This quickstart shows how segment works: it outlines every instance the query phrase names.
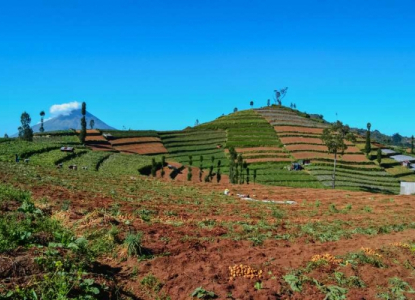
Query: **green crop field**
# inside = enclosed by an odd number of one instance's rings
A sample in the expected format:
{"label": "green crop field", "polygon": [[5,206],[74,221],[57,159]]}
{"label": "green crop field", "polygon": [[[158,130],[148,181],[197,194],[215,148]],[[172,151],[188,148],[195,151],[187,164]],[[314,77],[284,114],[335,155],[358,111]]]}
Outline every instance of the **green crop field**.
{"label": "green crop field", "polygon": [[102,164],[99,169],[99,172],[111,175],[139,175],[139,169],[151,165],[151,158],[147,156],[140,155],[134,154],[124,154],[116,153],[108,157]]}

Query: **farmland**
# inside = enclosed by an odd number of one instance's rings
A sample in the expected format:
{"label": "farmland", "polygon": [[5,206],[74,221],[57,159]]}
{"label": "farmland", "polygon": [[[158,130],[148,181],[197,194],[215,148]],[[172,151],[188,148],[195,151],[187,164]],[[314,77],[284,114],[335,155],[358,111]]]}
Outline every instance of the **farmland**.
{"label": "farmland", "polygon": [[[329,187],[332,183],[332,163],[334,159],[334,155],[327,153],[327,148],[323,143],[320,137],[323,131],[328,125],[320,120],[314,120],[306,117],[297,111],[286,108],[274,107],[257,110],[273,126],[285,148],[288,153],[297,161],[310,160],[312,164],[305,168],[314,178],[318,179],[323,186]],[[395,193],[399,192],[399,181],[366,157],[362,152],[364,148],[364,139],[358,137],[356,145],[348,141],[345,142],[348,147],[343,155],[337,156],[338,164],[336,178],[336,187],[342,189],[360,190],[369,191],[377,191],[385,193]]]}
{"label": "farmland", "polygon": [[[257,185],[225,185],[213,183],[180,183],[166,179],[154,179],[138,175],[136,169],[150,158],[113,153],[92,177],[89,171],[67,172],[45,165],[0,162],[0,175],[3,179],[0,195],[1,202],[23,189],[30,192],[33,203],[42,210],[49,212],[55,226],[30,227],[34,237],[43,236],[49,231],[52,237],[39,252],[33,251],[38,239],[28,237],[19,250],[15,250],[17,241],[9,234],[8,252],[3,254],[2,270],[8,270],[5,262],[11,257],[45,257],[55,249],[60,253],[72,253],[73,245],[57,238],[64,228],[85,245],[90,254],[78,253],[89,260],[82,264],[106,265],[110,270],[119,270],[112,273],[122,299],[133,296],[142,299],[187,299],[199,287],[214,293],[221,300],[231,295],[235,299],[264,299],[277,297],[283,299],[323,299],[337,294],[352,299],[373,299],[395,295],[398,284],[403,287],[400,293],[404,296],[415,283],[412,275],[415,244],[413,237],[415,232],[413,196],[394,196],[361,192],[280,187]],[[16,273],[4,284],[0,286],[0,295],[19,279],[21,291],[33,289],[40,295],[46,288]],[[229,187],[232,194],[250,194],[253,199],[279,201],[296,201],[294,205],[247,201],[235,196],[223,196],[224,187]],[[94,292],[106,294],[101,277],[96,270],[86,269],[82,279],[92,278],[91,286],[98,288]],[[126,240],[131,238],[128,233],[140,234],[141,252],[129,252]],[[76,261],[58,258],[65,263],[62,267],[69,275],[80,267]],[[360,171],[359,175],[386,178],[380,168],[375,173]],[[52,273],[42,267],[33,269],[34,276],[43,276]],[[74,282],[74,292],[87,293],[78,282]],[[8,204],[8,214],[0,217],[10,220],[14,205]],[[242,273],[238,269],[254,270],[253,275]],[[107,294],[116,288],[107,281]],[[3,226],[0,232],[4,236],[8,227]],[[85,159],[94,152],[89,152],[78,159]],[[136,165],[128,169],[127,161]],[[48,282],[49,286],[56,286],[57,282]],[[23,197],[30,197],[30,193],[22,193]]]}
{"label": "farmland", "polygon": [[[238,112],[189,129],[178,131],[93,131],[88,133],[86,147],[80,145],[75,135],[41,135],[31,143],[12,139],[0,142],[0,202],[2,210],[0,217],[0,299],[13,290],[12,299],[23,299],[33,292],[42,300],[50,289],[58,291],[62,278],[68,282],[71,294],[93,299],[192,299],[191,295],[216,295],[217,299],[391,299],[398,295],[409,296],[414,286],[415,232],[413,196],[398,196],[400,179],[415,180],[412,173],[385,155],[380,165],[369,159],[362,152],[362,138],[356,144],[350,143],[346,153],[339,157],[336,174],[336,190],[330,189],[332,181],[333,156],[328,154],[320,139],[320,132],[327,125],[290,110],[272,107],[259,111],[253,110]],[[247,163],[250,171],[249,184],[228,184],[229,147],[234,147]],[[216,164],[221,160],[222,181],[203,182],[196,174],[201,164],[205,170]],[[171,166],[184,169],[173,179],[159,169],[162,155]],[[290,171],[291,162],[309,158],[312,162],[301,171]],[[15,272],[10,262],[17,260],[26,272]],[[153,157],[157,163],[156,177],[149,176]],[[60,146],[75,146],[75,153],[60,152]],[[190,164],[194,176],[189,182],[186,177]],[[15,154],[30,161],[15,163]],[[100,143],[110,151],[94,151]],[[79,170],[68,170],[67,165],[77,165]],[[64,169],[55,168],[57,163],[63,163]],[[225,188],[230,190],[230,196],[223,195]],[[142,155],[136,154],[140,149],[147,149]],[[156,151],[150,151],[150,147],[161,147]],[[377,150],[374,145],[371,159]],[[134,148],[136,153],[127,153]],[[12,289],[18,284],[19,290]]]}

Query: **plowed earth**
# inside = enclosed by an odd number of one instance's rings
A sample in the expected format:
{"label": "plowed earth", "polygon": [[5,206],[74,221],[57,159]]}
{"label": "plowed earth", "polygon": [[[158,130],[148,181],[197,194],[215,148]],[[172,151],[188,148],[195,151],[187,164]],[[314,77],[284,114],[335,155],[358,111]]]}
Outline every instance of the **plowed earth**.
{"label": "plowed earth", "polygon": [[[301,292],[293,292],[283,277],[294,269],[298,270],[307,266],[314,255],[328,254],[338,256],[341,261],[344,255],[360,252],[362,247],[370,248],[380,254],[383,268],[367,263],[336,265],[330,268],[323,264],[306,275],[327,286],[340,284],[334,280],[334,271],[343,273],[347,276],[356,276],[364,282],[364,287],[351,286],[347,288],[347,299],[375,299],[380,292],[388,292],[390,278],[397,277],[414,287],[415,253],[409,249],[392,246],[393,243],[414,242],[415,230],[405,226],[415,219],[415,196],[395,196],[334,190],[300,189],[255,185],[229,185],[225,183],[201,183],[173,180],[167,177],[154,179],[134,175],[115,178],[98,173],[74,172],[37,167],[0,163],[0,177],[3,182],[31,191],[34,199],[43,205],[49,203],[52,215],[59,216],[66,226],[73,228],[80,236],[88,232],[108,228],[101,220],[117,205],[121,240],[127,231],[142,231],[144,235],[143,246],[153,254],[150,258],[142,260],[132,257],[125,257],[109,254],[98,259],[102,262],[121,271],[114,275],[118,283],[131,292],[136,299],[166,299],[167,294],[172,299],[191,299],[190,294],[199,286],[216,294],[219,299],[326,299],[326,294],[308,282],[303,283]],[[237,277],[230,279],[229,267],[241,264],[263,271],[262,279]],[[160,291],[146,287],[140,282],[151,273],[158,281]],[[242,200],[237,194],[245,194],[256,200],[295,201],[293,205]],[[371,235],[352,232],[357,228],[384,228]],[[144,221],[140,214],[144,210],[151,212],[149,220]],[[69,209],[64,211],[60,208],[64,200],[71,202]],[[401,226],[399,231],[384,229],[390,225]],[[230,188],[231,196],[223,196],[224,188]],[[302,226],[316,226],[313,231],[304,230]],[[329,240],[322,240],[320,233],[326,235]],[[261,282],[260,288],[254,288],[255,282]],[[262,243],[254,243],[259,237],[263,238]],[[336,231],[339,226],[346,235]]]}

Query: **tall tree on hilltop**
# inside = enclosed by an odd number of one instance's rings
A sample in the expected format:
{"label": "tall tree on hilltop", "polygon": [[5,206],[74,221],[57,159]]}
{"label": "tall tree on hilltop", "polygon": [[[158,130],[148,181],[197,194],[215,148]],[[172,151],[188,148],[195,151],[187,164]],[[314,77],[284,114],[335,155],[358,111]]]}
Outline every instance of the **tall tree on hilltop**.
{"label": "tall tree on hilltop", "polygon": [[94,129],[95,122],[92,118],[90,121],[90,128],[93,129]]}
{"label": "tall tree on hilltop", "polygon": [[321,137],[321,139],[327,147],[329,153],[334,154],[334,165],[332,179],[332,188],[335,189],[335,179],[336,171],[337,155],[343,155],[345,150],[348,148],[344,140],[355,142],[355,136],[350,131],[349,126],[345,125],[344,126],[342,122],[338,121],[332,124],[329,128],[325,128]]}
{"label": "tall tree on hilltop", "polygon": [[29,114],[25,112],[23,112],[21,116],[21,123],[22,125],[18,128],[19,134],[19,138],[25,141],[33,141],[33,131],[31,127],[30,128],[31,119]]}
{"label": "tall tree on hilltop", "polygon": [[250,101],[250,105],[252,109],[253,108],[254,102],[252,101]]}
{"label": "tall tree on hilltop", "polygon": [[86,119],[86,104],[84,101],[82,104],[82,108],[81,112],[83,117],[81,119],[81,130],[80,135],[79,137],[82,144],[84,144],[85,143],[86,135],[87,134],[86,131],[87,124]]}
{"label": "tall tree on hilltop", "polygon": [[233,111],[234,113],[238,112],[238,108],[236,106]]}
{"label": "tall tree on hilltop", "polygon": [[285,87],[285,88],[278,90],[274,90],[275,96],[275,100],[276,104],[280,105],[281,107],[282,103],[282,100],[286,95],[288,88],[289,87]]}
{"label": "tall tree on hilltop", "polygon": [[41,125],[39,130],[42,134],[45,130],[44,129],[44,120],[45,112],[43,111],[40,112],[41,120]]}
{"label": "tall tree on hilltop", "polygon": [[270,99],[268,99],[267,102],[267,106],[270,106]]}
{"label": "tall tree on hilltop", "polygon": [[411,140],[411,154],[414,154],[414,135],[412,135]]}
{"label": "tall tree on hilltop", "polygon": [[366,155],[368,156],[370,154],[371,150],[371,131],[370,133],[371,127],[371,123],[367,123],[366,141],[365,150]]}

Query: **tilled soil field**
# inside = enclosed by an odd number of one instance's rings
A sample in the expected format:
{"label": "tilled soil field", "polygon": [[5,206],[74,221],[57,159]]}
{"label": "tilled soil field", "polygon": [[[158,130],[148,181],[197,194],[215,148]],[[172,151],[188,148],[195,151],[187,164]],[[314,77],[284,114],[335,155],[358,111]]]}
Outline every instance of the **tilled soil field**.
{"label": "tilled soil field", "polygon": [[[226,180],[219,183],[199,183],[195,181],[173,180],[167,176],[163,178],[149,178],[136,175],[114,177],[90,171],[66,171],[35,166],[0,163],[0,177],[3,184],[10,184],[18,188],[30,191],[37,205],[48,210],[53,217],[80,236],[86,237],[90,247],[96,247],[96,243],[112,243],[110,247],[99,256],[98,262],[116,271],[112,275],[119,286],[133,299],[192,299],[191,294],[200,286],[198,299],[207,299],[214,294],[219,299],[390,299],[411,299],[415,266],[415,196],[398,196],[334,190],[300,189],[255,185],[229,185]],[[142,232],[142,252],[139,257],[127,255],[124,239],[131,232]],[[23,273],[12,278],[0,272],[0,280],[25,284]],[[0,268],[5,265],[12,254],[2,254]],[[25,260],[28,264],[32,261],[28,252]],[[230,195],[224,196],[224,189],[230,189]],[[112,240],[107,240],[111,231]]]}

